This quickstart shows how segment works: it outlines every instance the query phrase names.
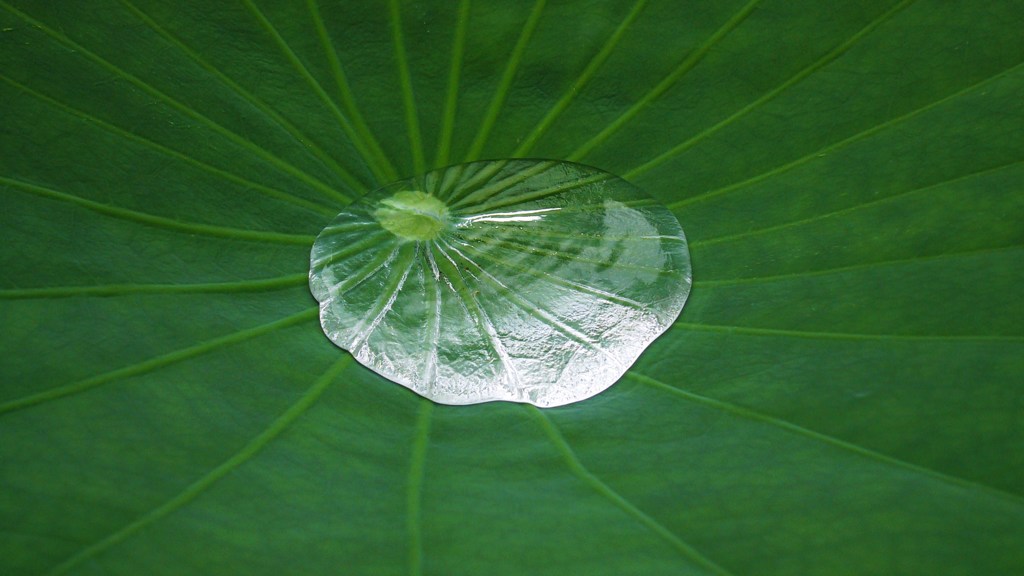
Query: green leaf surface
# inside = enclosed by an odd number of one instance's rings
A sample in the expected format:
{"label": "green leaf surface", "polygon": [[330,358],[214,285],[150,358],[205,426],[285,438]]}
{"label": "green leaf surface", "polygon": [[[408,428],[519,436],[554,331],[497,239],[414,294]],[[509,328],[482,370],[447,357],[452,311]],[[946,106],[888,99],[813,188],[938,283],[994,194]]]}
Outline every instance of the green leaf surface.
{"label": "green leaf surface", "polygon": [[[0,268],[0,572],[7,574],[858,574],[1024,574],[1024,179],[1024,3],[939,1],[428,1],[355,2],[246,0],[213,3],[100,0],[85,3],[4,0],[0,2]],[[587,401],[548,411],[511,403],[438,407],[358,365],[323,335],[306,281],[312,239],[348,202],[385,183],[465,159],[535,157],[581,162],[624,177],[672,208],[689,238],[695,285],[681,317],[611,389]]]}

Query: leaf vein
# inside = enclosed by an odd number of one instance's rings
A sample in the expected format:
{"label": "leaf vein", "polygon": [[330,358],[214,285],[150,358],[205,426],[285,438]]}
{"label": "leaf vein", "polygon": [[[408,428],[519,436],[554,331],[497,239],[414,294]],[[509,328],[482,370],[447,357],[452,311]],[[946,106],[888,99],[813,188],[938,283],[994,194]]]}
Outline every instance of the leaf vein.
{"label": "leaf vein", "polygon": [[876,334],[816,331],[717,325],[681,322],[676,322],[670,327],[674,329],[681,328],[700,331],[759,336],[782,336],[815,339],[848,340],[915,341],[960,342],[966,341],[987,342],[1024,342],[1024,336],[984,335],[924,335],[902,334]]}
{"label": "leaf vein", "polygon": [[523,406],[536,419],[550,441],[561,455],[570,470],[596,492],[610,501],[660,537],[686,559],[720,576],[729,576],[731,573],[713,562],[684,541],[650,515],[640,509],[618,493],[585,467],[556,426],[542,410],[530,405]]}
{"label": "leaf vein", "polygon": [[496,256],[480,249],[468,242],[457,240],[458,244],[466,250],[474,252],[479,257],[510,269],[518,271],[564,288],[580,291],[606,302],[638,310],[647,310],[648,306],[633,299],[615,294],[594,286],[571,280],[552,273],[538,266],[533,266],[526,264],[519,264]]}
{"label": "leaf vein", "polygon": [[244,137],[218,123],[189,106],[175,99],[134,75],[121,68],[80,44],[25,13],[13,7],[4,0],[0,0],[0,4],[6,9],[60,43],[78,52],[115,75],[131,83],[150,95],[186,115],[205,125],[228,140],[266,160],[282,171],[306,183],[332,199],[348,202],[350,198],[319,179],[314,177]]}
{"label": "leaf vein", "polygon": [[70,203],[103,215],[171,231],[224,238],[283,244],[311,245],[314,240],[314,236],[265,231],[247,230],[200,223],[186,222],[85,199],[79,196],[11,178],[0,176],[0,183],[33,195]]}
{"label": "leaf vein", "polygon": [[911,4],[916,0],[903,0],[892,7],[824,56],[760,97],[718,123],[665,152],[644,164],[626,173],[625,178],[633,177],[643,173],[688,149],[766,103],[839,57],[850,49],[858,42],[897,13]]}
{"label": "leaf vein", "polygon": [[451,54],[451,61],[441,127],[435,161],[437,167],[447,165],[449,161],[456,113],[462,63],[464,52],[469,16],[470,0],[460,0]]}
{"label": "leaf vein", "polygon": [[503,382],[509,394],[514,398],[522,382],[507,350],[498,336],[494,324],[473,291],[469,289],[462,271],[454,260],[439,243],[432,243],[431,246],[441,254],[451,267],[451,273],[445,275],[450,282],[458,282],[460,286],[449,285],[456,297],[461,300],[467,313],[475,319],[475,323],[483,338],[490,346],[501,365],[503,369]]}
{"label": "leaf vein", "polygon": [[736,416],[763,423],[848,451],[873,460],[914,472],[956,487],[983,491],[1002,500],[1008,501],[1018,506],[1024,506],[1024,497],[1017,495],[974,481],[951,475],[923,466],[911,463],[846,441],[742,406],[683,390],[630,369],[625,376],[647,385],[670,393],[696,403]]}
{"label": "leaf vein", "polygon": [[357,191],[363,188],[363,184],[353,175],[289,120],[276,111],[265,102],[233,80],[180,39],[161,26],[146,13],[127,0],[119,0],[124,6],[157,33],[183,52],[197,64],[246,101],[283,129],[322,162],[339,174],[339,176]]}
{"label": "leaf vein", "polygon": [[295,274],[264,279],[188,284],[118,284],[4,289],[0,290],[0,300],[35,299],[48,299],[78,297],[92,297],[121,296],[135,294],[188,294],[252,292],[277,290],[308,283],[308,273]]}
{"label": "leaf vein", "polygon": [[232,182],[250,187],[270,197],[280,200],[326,215],[334,216],[337,211],[320,204],[256,182],[214,166],[107,122],[93,115],[52,98],[1,74],[1,80],[30,95],[74,117],[97,126],[119,136],[154,149],[172,158],[192,165]]}
{"label": "leaf vein", "polygon": [[400,7],[397,0],[392,0],[388,3],[395,55],[403,101],[406,123],[415,173],[420,174],[425,171],[424,148],[421,134],[419,118],[413,91],[411,75],[404,43]]}
{"label": "leaf vein", "polygon": [[311,308],[290,316],[259,326],[239,330],[226,335],[214,338],[189,347],[183,348],[69,384],[47,390],[0,404],[0,414],[11,412],[86,391],[116,380],[136,376],[185,360],[195,357],[281,329],[292,326],[316,317],[318,312],[318,308]]}
{"label": "leaf vein", "polygon": [[644,9],[648,0],[637,0],[628,14],[602,46],[598,53],[594,56],[568,90],[555,104],[515,150],[512,155],[518,157],[526,155],[535,145],[557,119],[569,106],[578,94],[582,92],[592,78],[613,52],[628,29]]}
{"label": "leaf vein", "polygon": [[[355,334],[348,349],[354,354],[365,345],[372,334],[392,309],[410,274],[416,263],[421,247],[417,244],[410,244],[400,245],[394,249],[399,252],[399,257],[401,251],[409,252],[408,248],[412,248],[411,253],[407,255],[408,263],[400,266],[403,271],[398,277],[394,276],[395,269],[388,271],[392,279],[385,286],[380,297],[371,309],[368,315],[363,318],[352,330]],[[367,322],[372,316],[372,321]]]}
{"label": "leaf vein", "polygon": [[[250,0],[241,0],[273,40],[288,61],[302,78],[306,82],[336,120],[359,152],[364,162],[379,179],[385,177],[373,161],[373,156],[340,109],[305,65],[276,28],[256,5]],[[356,190],[365,190],[365,186],[361,183],[357,183]]]}
{"label": "leaf vein", "polygon": [[422,572],[423,555],[422,520],[422,496],[425,471],[426,455],[432,421],[431,416],[433,404],[430,400],[421,399],[419,408],[407,482],[407,529],[409,537],[409,576],[420,576]]}
{"label": "leaf vein", "polygon": [[351,363],[352,356],[347,355],[337,361],[305,391],[303,395],[265,429],[229,458],[187,487],[175,496],[117,531],[85,548],[56,566],[47,573],[52,576],[65,573],[87,560],[109,550],[154,523],[166,517],[190,503],[220,480],[253,458],[311,408],[344,369]]}
{"label": "leaf vein", "polygon": [[1022,249],[1024,245],[1010,245],[1006,246],[993,247],[909,258],[880,261],[827,269],[769,276],[715,280],[695,281],[694,284],[706,288],[764,283],[806,278],[872,269],[882,267],[938,261],[957,258],[978,256],[1002,252],[1007,252]]}
{"label": "leaf vein", "polygon": [[342,104],[351,119],[354,128],[371,152],[371,156],[377,164],[377,172],[385,175],[388,182],[398,179],[397,172],[368,126],[355,101],[354,96],[335,49],[334,44],[321,16],[317,0],[308,0],[307,4],[323,49],[329,61],[332,73],[341,98]]}
{"label": "leaf vein", "polygon": [[[509,302],[518,305],[538,321],[579,344],[589,347],[605,356],[620,369],[625,369],[620,360],[605,349],[595,340],[571,325],[564,319],[556,315],[546,308],[519,295],[516,290],[503,283],[458,249],[445,241],[440,241],[468,265],[473,267],[477,272],[496,288],[496,292]],[[478,276],[474,276],[475,281],[479,284]]]}
{"label": "leaf vein", "polygon": [[[699,46],[686,57],[680,64],[652,89],[622,114],[589,140],[580,146],[568,156],[567,160],[578,161],[583,159],[592,151],[606,141],[640,113],[648,105],[660,97],[680,80],[687,73],[699,64],[707,53],[750,15],[760,3],[761,0],[751,0],[736,13]],[[625,178],[632,176],[628,173]]]}
{"label": "leaf vein", "polygon": [[1016,160],[1005,163],[923,186],[899,192],[880,198],[859,203],[851,206],[780,224],[756,229],[746,230],[740,233],[703,240],[690,243],[690,247],[695,248],[736,240],[741,238],[769,233],[818,221],[832,217],[843,215],[867,208],[885,204],[904,197],[934,190],[981,176],[984,176],[1023,164],[1024,160]]}
{"label": "leaf vein", "polygon": [[512,51],[493,98],[465,157],[465,162],[479,159],[503,106],[528,44],[539,22],[547,0],[537,0],[533,6]]}

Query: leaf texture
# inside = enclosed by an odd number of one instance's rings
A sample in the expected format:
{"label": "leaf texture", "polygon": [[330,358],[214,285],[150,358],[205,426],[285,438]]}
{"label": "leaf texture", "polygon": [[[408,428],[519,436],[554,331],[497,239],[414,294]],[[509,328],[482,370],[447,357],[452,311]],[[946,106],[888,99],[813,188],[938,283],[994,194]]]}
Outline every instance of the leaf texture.
{"label": "leaf texture", "polygon": [[[519,574],[1010,574],[1024,572],[1024,392],[1024,303],[1024,213],[1021,94],[1024,84],[1024,4],[925,1],[725,1],[349,2],[249,0],[222,3],[98,0],[87,4],[2,0],[0,4],[0,228],[5,236],[0,252],[0,572],[14,574],[228,573]],[[462,161],[516,157],[572,160],[624,177],[672,209],[690,241],[694,283],[686,310],[614,387],[584,402],[546,411],[507,402],[464,407],[435,406],[362,367],[325,339],[305,280],[313,237],[352,201],[387,183]]]}

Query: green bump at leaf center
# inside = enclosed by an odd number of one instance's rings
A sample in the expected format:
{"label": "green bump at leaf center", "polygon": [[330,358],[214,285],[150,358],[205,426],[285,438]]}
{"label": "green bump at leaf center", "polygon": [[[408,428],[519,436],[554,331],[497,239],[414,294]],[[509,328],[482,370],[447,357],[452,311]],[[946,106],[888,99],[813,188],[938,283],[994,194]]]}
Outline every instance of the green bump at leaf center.
{"label": "green bump at leaf center", "polygon": [[447,206],[435,197],[420,191],[407,191],[399,191],[392,196],[380,202],[380,206],[374,212],[374,216],[383,227],[397,236],[406,240],[422,241],[435,239],[449,223]]}

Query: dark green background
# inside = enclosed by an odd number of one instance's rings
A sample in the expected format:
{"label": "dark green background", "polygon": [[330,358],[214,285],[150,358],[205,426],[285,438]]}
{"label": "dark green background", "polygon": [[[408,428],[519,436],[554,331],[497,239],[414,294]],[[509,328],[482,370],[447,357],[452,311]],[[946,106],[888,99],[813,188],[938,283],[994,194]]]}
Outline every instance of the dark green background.
{"label": "dark green background", "polygon": [[[154,574],[1024,574],[1024,105],[1024,3],[1017,1],[538,1],[341,2],[325,0],[200,2],[0,0],[0,507],[0,574]],[[621,382],[589,401],[548,411],[501,403],[462,407],[435,406],[362,368],[323,337],[305,280],[311,239],[348,200],[392,179],[461,160],[514,156],[576,160],[625,176],[674,209],[691,241],[695,284],[679,322],[650,348]]]}

